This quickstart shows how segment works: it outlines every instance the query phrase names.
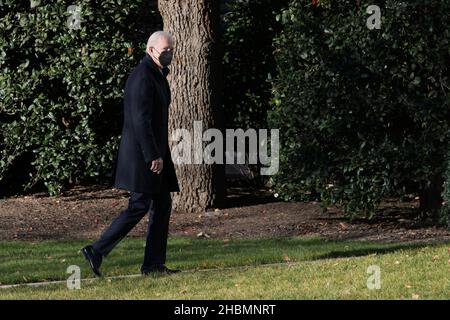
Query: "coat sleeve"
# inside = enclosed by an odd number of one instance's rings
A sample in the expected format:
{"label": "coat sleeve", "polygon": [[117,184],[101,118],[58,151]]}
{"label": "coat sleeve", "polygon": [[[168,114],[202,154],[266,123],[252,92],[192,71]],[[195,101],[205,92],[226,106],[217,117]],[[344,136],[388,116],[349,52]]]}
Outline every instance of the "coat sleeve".
{"label": "coat sleeve", "polygon": [[156,142],[154,132],[151,123],[152,119],[153,103],[154,87],[150,84],[148,80],[143,77],[136,77],[130,87],[130,108],[133,129],[144,158],[145,162],[148,163],[162,156],[161,155]]}

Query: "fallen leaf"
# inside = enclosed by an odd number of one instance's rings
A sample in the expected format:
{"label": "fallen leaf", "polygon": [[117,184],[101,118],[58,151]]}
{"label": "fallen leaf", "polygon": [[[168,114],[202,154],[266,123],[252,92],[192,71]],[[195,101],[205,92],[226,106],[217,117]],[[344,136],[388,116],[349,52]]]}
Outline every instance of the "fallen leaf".
{"label": "fallen leaf", "polygon": [[340,225],[342,229],[347,229],[347,227],[348,227],[345,223],[341,222],[338,224]]}

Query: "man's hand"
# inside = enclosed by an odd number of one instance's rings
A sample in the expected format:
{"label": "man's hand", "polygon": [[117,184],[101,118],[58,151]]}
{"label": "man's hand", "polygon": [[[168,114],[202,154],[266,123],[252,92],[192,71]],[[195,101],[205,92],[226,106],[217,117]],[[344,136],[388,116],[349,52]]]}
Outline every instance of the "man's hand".
{"label": "man's hand", "polygon": [[151,171],[156,172],[154,173],[160,174],[163,168],[163,160],[160,156],[160,158],[156,159],[151,162]]}

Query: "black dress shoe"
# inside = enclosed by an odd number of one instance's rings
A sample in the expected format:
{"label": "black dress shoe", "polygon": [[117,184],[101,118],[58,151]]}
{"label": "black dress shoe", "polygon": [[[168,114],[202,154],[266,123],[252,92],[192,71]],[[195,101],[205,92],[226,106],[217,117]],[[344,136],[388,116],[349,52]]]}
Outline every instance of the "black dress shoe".
{"label": "black dress shoe", "polygon": [[81,249],[81,251],[88,262],[94,274],[100,278],[101,274],[99,270],[100,267],[102,262],[102,258],[101,254],[97,253],[94,248],[90,245]]}
{"label": "black dress shoe", "polygon": [[177,273],[182,271],[178,269],[171,269],[167,268],[164,264],[153,264],[155,265],[146,266],[141,268],[141,274],[145,276],[152,274],[159,273],[172,274]]}

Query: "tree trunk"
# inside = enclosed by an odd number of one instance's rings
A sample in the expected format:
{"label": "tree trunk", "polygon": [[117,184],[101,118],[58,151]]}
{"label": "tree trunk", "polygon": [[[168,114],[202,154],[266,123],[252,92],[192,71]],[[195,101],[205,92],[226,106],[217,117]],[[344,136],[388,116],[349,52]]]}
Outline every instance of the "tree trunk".
{"label": "tree trunk", "polygon": [[[178,128],[188,129],[193,136],[194,121],[202,121],[203,131],[209,128],[217,128],[223,132],[223,126],[220,100],[221,86],[221,62],[222,52],[218,39],[220,1],[210,0],[158,0],[158,7],[163,19],[164,29],[172,34],[174,39],[174,57],[168,79],[171,87],[172,97],[169,118],[169,137],[172,131]],[[215,164],[204,164],[176,164],[176,170],[180,186],[180,192],[173,195],[173,210],[187,212],[199,212],[211,207],[222,207],[225,197],[225,165]],[[172,147],[177,142],[171,142]],[[203,142],[203,147],[208,143]]]}

